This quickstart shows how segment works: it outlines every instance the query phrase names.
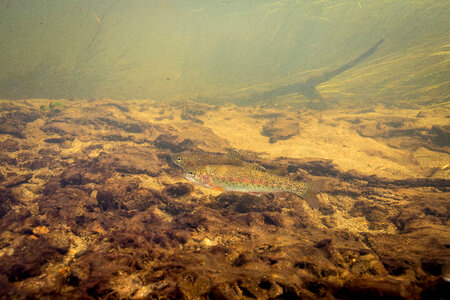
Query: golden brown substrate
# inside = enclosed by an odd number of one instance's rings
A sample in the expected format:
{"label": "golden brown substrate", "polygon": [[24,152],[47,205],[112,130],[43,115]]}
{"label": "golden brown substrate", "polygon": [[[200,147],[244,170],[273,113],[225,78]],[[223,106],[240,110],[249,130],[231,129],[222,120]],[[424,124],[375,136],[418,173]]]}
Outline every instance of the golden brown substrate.
{"label": "golden brown substrate", "polygon": [[[439,297],[449,285],[440,278],[440,267],[450,259],[449,212],[449,144],[448,111],[445,107],[396,109],[374,106],[367,109],[317,111],[226,106],[220,108],[192,103],[163,104],[150,101],[118,101],[101,99],[92,101],[60,101],[62,105],[46,100],[1,102],[0,132],[0,294],[6,298],[38,297],[43,298],[143,298],[147,297],[240,299],[245,298],[343,298],[387,296],[402,299]],[[245,160],[299,180],[306,176],[325,183],[319,194],[320,208],[314,211],[295,194],[284,198],[268,194],[257,196],[239,193],[222,193],[188,183],[177,168],[167,161],[172,154],[186,150],[194,151],[225,152],[230,149],[238,150]]]}

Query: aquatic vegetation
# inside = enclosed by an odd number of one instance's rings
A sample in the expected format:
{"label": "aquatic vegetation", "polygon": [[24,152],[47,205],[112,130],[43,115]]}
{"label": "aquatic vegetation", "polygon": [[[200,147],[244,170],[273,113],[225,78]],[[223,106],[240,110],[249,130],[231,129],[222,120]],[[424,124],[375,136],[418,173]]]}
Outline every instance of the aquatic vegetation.
{"label": "aquatic vegetation", "polygon": [[64,107],[64,103],[59,101],[54,101],[56,102],[52,102],[48,105],[41,105],[39,109],[41,113],[56,111]]}

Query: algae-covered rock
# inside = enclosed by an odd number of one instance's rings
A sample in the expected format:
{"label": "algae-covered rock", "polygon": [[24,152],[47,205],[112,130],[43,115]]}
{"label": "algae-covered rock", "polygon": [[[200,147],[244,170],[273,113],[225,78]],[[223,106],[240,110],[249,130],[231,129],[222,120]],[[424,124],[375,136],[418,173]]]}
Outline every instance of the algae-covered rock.
{"label": "algae-covered rock", "polygon": [[299,126],[297,121],[284,119],[276,119],[278,120],[271,121],[263,126],[262,135],[270,138],[269,141],[270,143],[274,143],[280,140],[285,140],[299,133]]}
{"label": "algae-covered rock", "polygon": [[[447,128],[438,122],[446,121],[445,113],[428,111],[416,119],[417,111],[402,112],[379,107],[342,111],[329,110],[325,113],[281,109],[221,107],[147,102],[121,102],[105,99],[96,101],[74,100],[40,114],[32,102],[13,104],[2,116],[1,122],[19,129],[0,133],[0,298],[201,298],[260,299],[386,297],[405,299],[432,298],[445,290],[441,272],[449,259],[448,246],[449,185],[446,143]],[[319,209],[313,209],[306,200],[293,194],[225,192],[190,183],[170,160],[174,157],[191,152],[198,154],[196,163],[215,163],[237,164],[308,183],[319,204]],[[226,155],[212,155],[199,162],[206,153],[235,153],[239,153],[238,161],[225,159]],[[433,164],[434,171],[425,177],[420,162]],[[262,126],[270,140],[260,134]]]}

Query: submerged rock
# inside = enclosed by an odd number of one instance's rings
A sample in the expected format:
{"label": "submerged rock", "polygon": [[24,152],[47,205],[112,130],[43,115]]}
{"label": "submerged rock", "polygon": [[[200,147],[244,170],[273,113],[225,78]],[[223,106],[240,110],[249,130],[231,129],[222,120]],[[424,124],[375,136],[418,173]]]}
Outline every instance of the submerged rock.
{"label": "submerged rock", "polygon": [[[246,108],[235,114],[233,106],[217,111],[213,107],[173,105],[143,101],[138,104],[103,99],[93,101],[73,100],[56,110],[43,114],[20,108],[6,111],[1,117],[0,176],[0,298],[192,298],[270,299],[301,298],[367,298],[388,297],[396,299],[438,298],[445,290],[443,269],[448,263],[448,184],[445,148],[448,128],[431,122],[427,114],[413,122],[403,116],[382,118],[369,109],[355,113],[329,110],[327,116],[304,110],[301,126],[309,126],[302,137],[322,156],[306,158],[280,157],[279,149],[257,134],[265,121],[264,131],[275,142],[299,134],[298,114],[274,109]],[[235,147],[245,149],[245,158],[263,171],[290,177],[299,181],[310,177],[314,182],[323,183],[318,190],[319,210],[314,210],[298,196],[265,193],[256,195],[240,192],[222,192],[191,185],[169,161],[173,154],[188,150],[206,153],[225,153]],[[409,148],[395,149],[388,147],[407,141],[439,151],[439,177],[395,176],[375,168],[398,166],[390,150],[407,158],[404,165],[413,168],[418,154]],[[310,132],[317,126],[332,133],[338,128],[350,139],[346,147],[341,146],[342,139],[331,139],[325,144]],[[251,141],[241,131],[234,117],[250,126],[256,135]],[[338,162],[339,152],[332,152],[337,147],[351,163],[345,168]],[[370,153],[370,161],[361,163],[362,153],[355,150],[358,145]],[[297,147],[288,140],[279,146]],[[160,118],[165,110],[173,119]],[[413,123],[428,121],[428,125],[423,127]],[[296,147],[293,156],[302,156]],[[339,117],[349,121],[338,124]],[[425,154],[437,154],[428,149]]]}
{"label": "submerged rock", "polygon": [[19,143],[16,141],[11,139],[7,139],[7,140],[0,143],[0,152],[6,151],[7,152],[15,152],[19,150]]}
{"label": "submerged rock", "polygon": [[157,148],[164,149],[169,149],[173,152],[177,153],[185,151],[194,149],[194,143],[192,140],[188,139],[181,139],[178,137],[173,135],[167,134],[164,134],[160,135],[155,139],[154,144]]}
{"label": "submerged rock", "polygon": [[293,136],[297,135],[299,132],[299,126],[297,121],[284,119],[277,119],[272,121],[271,121],[263,126],[262,135],[270,138],[269,141],[270,143],[274,143],[280,140],[284,140],[288,139]]}
{"label": "submerged rock", "polygon": [[162,192],[167,195],[171,197],[179,197],[190,193],[193,191],[193,187],[191,184],[183,183],[175,183],[164,188]]}
{"label": "submerged rock", "polygon": [[29,109],[19,108],[17,111],[8,113],[4,115],[0,118],[0,134],[8,134],[21,139],[25,138],[25,132],[27,124],[36,120],[42,116],[38,111],[33,109]]}
{"label": "submerged rock", "polygon": [[342,297],[350,299],[358,298],[369,299],[389,298],[390,299],[407,299],[418,298],[413,296],[414,290],[410,288],[408,284],[404,282],[399,280],[389,279],[380,279],[364,278],[360,278],[347,282],[342,289],[339,294]]}

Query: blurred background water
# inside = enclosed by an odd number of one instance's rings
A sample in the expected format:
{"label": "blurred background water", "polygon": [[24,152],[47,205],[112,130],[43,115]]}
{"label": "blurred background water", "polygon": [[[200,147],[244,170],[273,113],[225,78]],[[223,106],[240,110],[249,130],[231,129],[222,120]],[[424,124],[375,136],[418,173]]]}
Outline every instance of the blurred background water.
{"label": "blurred background water", "polygon": [[217,1],[195,0],[178,1],[172,0],[79,0],[75,1],[45,0],[36,1],[18,0],[0,0],[0,99],[42,98],[81,98],[104,97],[119,99],[151,98],[163,101],[207,97],[221,97],[264,90],[301,80],[311,75],[335,68],[355,58],[381,38],[386,40],[374,55],[357,66],[318,87],[319,92],[326,98],[407,100],[431,103],[448,101],[450,70],[450,1],[434,0],[414,1],[326,0],[309,1],[305,0],[241,0]]}

